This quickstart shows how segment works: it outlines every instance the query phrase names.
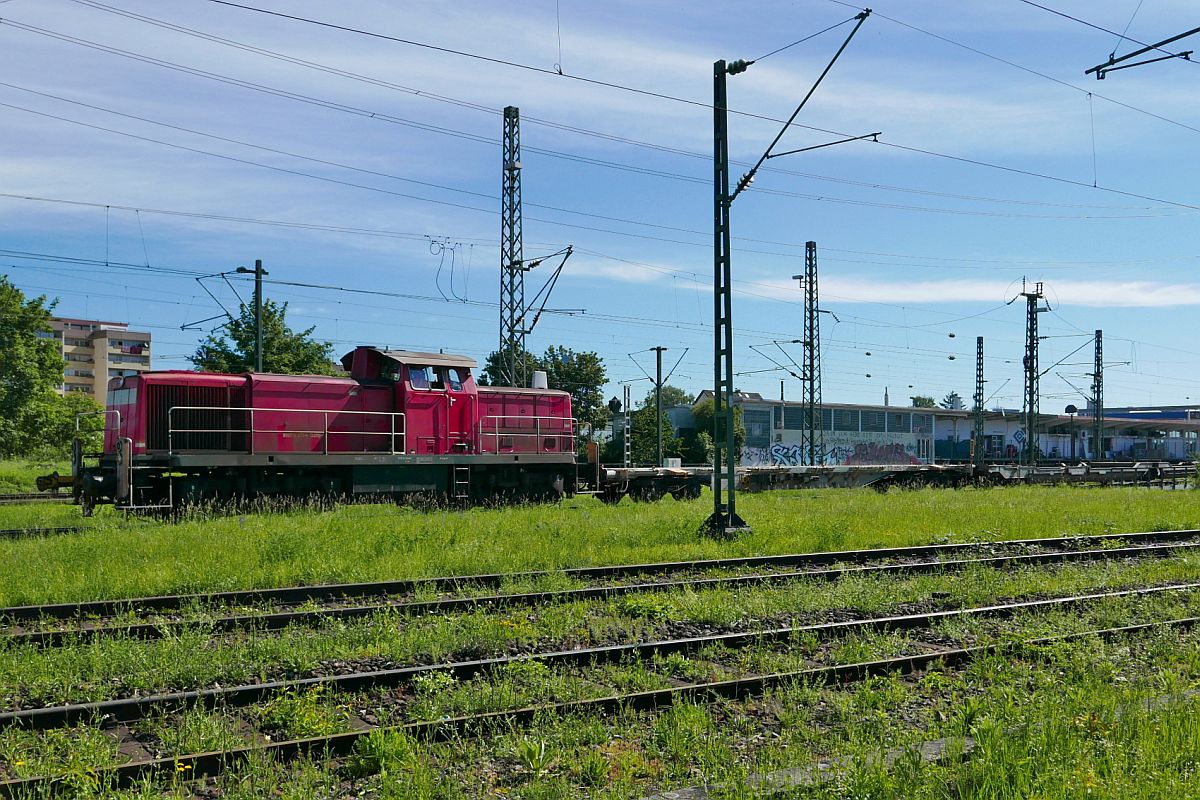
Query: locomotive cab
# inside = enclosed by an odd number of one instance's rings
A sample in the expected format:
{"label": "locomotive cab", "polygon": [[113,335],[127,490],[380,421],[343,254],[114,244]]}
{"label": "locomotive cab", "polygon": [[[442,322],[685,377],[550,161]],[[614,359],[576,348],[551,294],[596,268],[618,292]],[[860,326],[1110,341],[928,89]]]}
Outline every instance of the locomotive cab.
{"label": "locomotive cab", "polygon": [[394,387],[394,411],[403,414],[406,453],[419,455],[473,454],[479,452],[477,425],[478,392],[472,372],[477,365],[473,358],[457,355],[360,347],[343,357],[342,363],[350,372],[352,378],[362,383],[383,382]]}

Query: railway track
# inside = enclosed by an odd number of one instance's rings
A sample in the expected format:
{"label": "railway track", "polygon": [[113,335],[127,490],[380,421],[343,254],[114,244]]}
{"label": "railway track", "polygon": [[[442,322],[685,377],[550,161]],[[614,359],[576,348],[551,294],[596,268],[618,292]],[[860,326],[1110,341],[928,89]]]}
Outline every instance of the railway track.
{"label": "railway track", "polygon": [[16,623],[36,620],[108,617],[130,613],[171,613],[201,606],[215,607],[270,603],[287,605],[355,599],[409,596],[423,591],[458,592],[464,589],[496,589],[512,583],[555,577],[578,580],[601,580],[702,572],[714,570],[812,568],[884,562],[890,559],[935,559],[978,550],[1067,549],[1091,546],[1099,547],[1187,541],[1200,538],[1200,528],[1160,531],[937,544],[888,548],[614,565],[520,572],[446,576],[390,581],[303,585],[287,587],[139,597],[46,604],[0,607],[0,619]]}
{"label": "railway track", "polygon": [[[18,624],[0,633],[0,641],[15,645],[60,646],[70,642],[120,636],[152,640],[176,635],[185,629],[200,627],[217,633],[243,630],[278,631],[293,625],[312,625],[365,618],[386,612],[411,616],[448,613],[483,607],[497,608],[600,599],[681,589],[697,590],[746,587],[800,580],[836,580],[860,575],[924,574],[980,567],[1006,569],[1019,566],[1139,558],[1161,558],[1200,547],[1192,531],[1127,534],[1119,539],[1027,541],[1020,544],[1027,549],[1037,544],[1041,551],[965,558],[931,558],[964,552],[959,545],[930,546],[886,551],[893,559],[902,550],[899,562],[819,568],[829,553],[771,557],[770,567],[803,568],[716,576],[699,575],[646,582],[601,585],[548,591],[482,594],[431,599],[411,599],[412,590],[424,582],[405,582],[410,590],[399,598],[383,594],[384,599],[360,604],[135,622],[126,620],[114,625],[89,621],[77,626],[37,629]],[[704,564],[704,573],[762,559],[731,559],[699,562],[638,565],[604,568],[611,576],[668,576],[690,571],[680,565]],[[73,606],[63,605],[0,608],[0,620],[23,621],[69,620],[64,614]],[[380,598],[379,584],[355,584],[338,599]],[[125,613],[145,610],[142,601],[157,609],[184,596],[130,600]],[[433,586],[476,584],[470,577],[442,578],[429,579]],[[284,592],[326,591],[331,587],[298,587]],[[1086,548],[1064,549],[1071,542],[1093,544]],[[486,586],[497,576],[480,576]],[[171,609],[177,611],[185,607],[181,600]],[[241,598],[245,593],[225,593]],[[549,573],[525,573],[538,576]]]}
{"label": "railway track", "polygon": [[84,703],[25,709],[0,713],[0,728],[12,726],[34,729],[62,727],[95,718],[126,723],[165,711],[196,706],[206,708],[242,706],[262,701],[281,694],[318,688],[349,692],[395,688],[408,685],[414,678],[440,672],[460,681],[492,672],[506,665],[529,662],[566,666],[592,666],[617,663],[629,658],[641,660],[678,653],[688,654],[713,645],[734,649],[756,644],[786,642],[801,634],[840,636],[869,631],[908,631],[929,628],[942,621],[980,617],[1005,619],[1021,612],[1076,608],[1102,600],[1200,591],[1199,582],[1094,593],[1060,598],[1011,602],[978,607],[779,627],[747,632],[724,633],[596,647],[571,649],[357,672],[134,697]]}
{"label": "railway track", "polygon": [[0,505],[10,504],[31,503],[68,503],[73,501],[72,495],[62,495],[35,492],[31,493],[16,493],[0,494]]}
{"label": "railway track", "polygon": [[82,532],[89,529],[85,526],[59,526],[55,527],[36,527],[9,529],[0,529],[0,539],[7,539],[30,538],[51,535],[57,535]]}
{"label": "railway track", "polygon": [[[1200,617],[1182,616],[1171,619],[1109,627],[1025,640],[1009,638],[985,644],[946,646],[943,641],[923,642],[923,652],[848,664],[820,664],[792,670],[693,683],[648,691],[606,693],[597,697],[523,706],[437,719],[412,721],[384,727],[364,723],[355,730],[308,738],[258,742],[214,752],[141,758],[92,770],[89,776],[106,786],[127,787],[145,779],[186,771],[189,778],[212,776],[248,759],[264,755],[285,758],[308,754],[337,756],[349,754],[359,740],[377,730],[401,731],[417,737],[440,739],[495,724],[520,725],[546,713],[556,716],[580,712],[610,714],[626,709],[659,709],[683,700],[702,701],[743,698],[794,682],[847,683],[890,673],[908,674],[939,664],[953,668],[980,656],[1095,636],[1109,638],[1156,630],[1192,628]],[[231,708],[259,701],[278,693],[322,687],[344,691],[394,689],[419,676],[437,672],[462,678],[491,673],[508,665],[535,660],[549,666],[585,667],[674,653],[692,653],[717,644],[729,649],[764,643],[787,643],[802,634],[831,638],[869,631],[922,631],[949,620],[977,618],[1006,619],[1021,614],[1084,608],[1092,604],[1200,591],[1200,583],[1187,583],[904,615],[897,615],[756,631],[462,662],[455,662],[284,682],[277,682],[18,711],[0,715],[0,726],[51,729],[92,719],[121,724],[191,706]],[[11,796],[52,792],[63,786],[60,775],[0,780],[0,794]]]}

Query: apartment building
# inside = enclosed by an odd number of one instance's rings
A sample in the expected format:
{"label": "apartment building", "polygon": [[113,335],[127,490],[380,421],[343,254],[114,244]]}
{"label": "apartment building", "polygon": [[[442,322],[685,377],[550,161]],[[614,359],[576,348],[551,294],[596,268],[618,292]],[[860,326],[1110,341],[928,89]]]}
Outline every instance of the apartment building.
{"label": "apartment building", "polygon": [[143,332],[130,331],[126,323],[56,317],[52,319],[53,333],[41,334],[47,338],[52,336],[59,342],[66,364],[60,392],[79,391],[94,395],[101,403],[105,401],[107,383],[111,377],[125,376],[151,369],[151,334]]}

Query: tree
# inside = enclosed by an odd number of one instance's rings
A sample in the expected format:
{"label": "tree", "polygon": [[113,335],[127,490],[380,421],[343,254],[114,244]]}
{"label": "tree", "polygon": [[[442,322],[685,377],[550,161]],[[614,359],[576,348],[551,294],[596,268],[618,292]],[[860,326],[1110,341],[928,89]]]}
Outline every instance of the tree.
{"label": "tree", "polygon": [[[333,375],[336,371],[332,359],[332,344],[311,339],[315,326],[299,332],[293,331],[286,323],[287,302],[280,304],[268,299],[264,301],[262,310],[263,330],[263,370],[268,373]],[[255,321],[253,309],[243,303],[237,317],[229,320],[222,328],[220,336],[211,334],[203,341],[189,360],[198,369],[211,372],[238,373],[254,371]]]}
{"label": "tree", "polygon": [[104,429],[104,405],[88,394],[80,392],[68,392],[61,396],[53,393],[43,402],[39,402],[33,412],[38,422],[37,427],[38,435],[30,442],[26,452],[49,451],[60,454],[68,452],[77,433],[76,423],[78,418],[78,433],[82,441],[82,448],[85,453],[98,453],[102,447],[102,433]]}
{"label": "tree", "polygon": [[40,431],[44,412],[56,404],[55,388],[62,383],[65,364],[59,343],[52,335],[51,311],[56,303],[42,296],[30,300],[4,276],[0,276],[0,456],[27,454],[46,443]]}
{"label": "tree", "polygon": [[941,408],[948,409],[960,410],[964,408],[964,402],[961,396],[955,391],[951,391],[945,396],[941,402]]}
{"label": "tree", "polygon": [[601,358],[594,352],[577,352],[562,346],[551,346],[546,350],[538,368],[546,370],[548,388],[566,391],[571,394],[573,415],[578,422],[581,432],[586,425],[589,431],[601,427],[608,421],[608,410],[601,389],[607,380],[606,370]]}
{"label": "tree", "polygon": [[[499,350],[494,351],[487,356],[483,370],[476,376],[479,385],[502,386],[511,386],[513,382],[511,377],[507,373],[507,349],[503,351]],[[531,376],[532,372],[543,368],[537,357],[528,351],[522,350],[518,355],[518,364],[523,362],[525,376]]]}
{"label": "tree", "polygon": [[910,397],[912,407],[919,408],[936,408],[937,404],[933,396],[916,395]]}
{"label": "tree", "polygon": [[[631,461],[635,464],[654,464],[657,450],[656,411],[652,391],[646,400],[635,410],[625,410],[630,414],[631,436]],[[684,456],[685,444],[683,439],[676,435],[668,416],[664,413],[661,422],[661,427],[664,458],[680,458]],[[623,427],[618,425],[613,437],[608,442],[602,454],[602,460],[610,463],[619,462],[623,459],[624,437]]]}
{"label": "tree", "polygon": [[[695,424],[694,432],[688,436],[685,445],[684,460],[688,463],[711,463],[713,446],[712,436],[714,417],[714,406],[712,398],[708,398],[692,407]],[[734,442],[735,454],[739,459],[746,437],[742,407],[735,405],[733,409],[734,421]]]}
{"label": "tree", "polygon": [[[664,384],[661,389],[662,397],[662,406],[664,410],[672,407],[684,405],[691,405],[694,401],[694,395],[680,388],[668,384]],[[651,388],[643,401],[643,405],[655,405],[655,390]]]}

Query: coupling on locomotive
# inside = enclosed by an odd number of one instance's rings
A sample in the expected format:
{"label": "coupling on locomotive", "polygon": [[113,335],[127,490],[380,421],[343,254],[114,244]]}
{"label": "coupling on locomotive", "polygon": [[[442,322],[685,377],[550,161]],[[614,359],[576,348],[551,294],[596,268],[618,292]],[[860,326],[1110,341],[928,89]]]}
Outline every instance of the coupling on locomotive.
{"label": "coupling on locomotive", "polygon": [[479,386],[475,379],[476,362],[467,356],[359,347],[341,358],[347,377],[251,373],[225,374],[183,371],[146,372],[112,379],[108,386],[102,453],[85,455],[77,444],[73,458],[74,492],[86,511],[103,502],[128,510],[176,507],[191,503],[276,495],[415,495],[464,501],[489,499],[548,500],[576,492],[575,428],[569,393],[545,388]]}

